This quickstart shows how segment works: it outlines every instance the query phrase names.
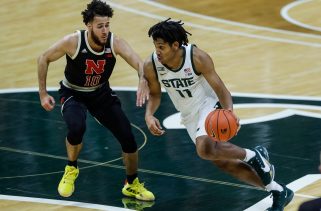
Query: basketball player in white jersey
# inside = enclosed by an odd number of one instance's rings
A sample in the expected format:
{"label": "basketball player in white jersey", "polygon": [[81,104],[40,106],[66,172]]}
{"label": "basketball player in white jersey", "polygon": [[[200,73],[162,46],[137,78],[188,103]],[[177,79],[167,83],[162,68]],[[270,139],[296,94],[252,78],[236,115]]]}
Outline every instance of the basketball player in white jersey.
{"label": "basketball player in white jersey", "polygon": [[235,177],[249,184],[261,187],[272,193],[273,197],[273,204],[268,210],[282,210],[293,198],[293,192],[284,185],[280,185],[274,181],[274,166],[269,163],[269,156],[266,148],[262,146],[258,146],[251,150],[242,148],[228,142],[214,142],[207,136],[204,124],[207,114],[216,108],[222,108],[233,111],[233,104],[231,95],[221,79],[215,71],[213,62],[209,55],[194,45],[188,44],[188,40],[187,36],[191,35],[182,27],[183,23],[174,21],[168,19],[152,26],[149,30],[148,35],[152,37],[155,48],[155,52],[147,58],[144,64],[144,73],[149,85],[150,91],[150,96],[146,108],[145,118],[147,126],[152,134],[159,136],[165,134],[159,121],[154,115],[160,104],[161,96],[161,84],[166,90],[176,108],[181,114],[181,119],[196,147],[196,150],[200,158],[211,161],[221,169]]}

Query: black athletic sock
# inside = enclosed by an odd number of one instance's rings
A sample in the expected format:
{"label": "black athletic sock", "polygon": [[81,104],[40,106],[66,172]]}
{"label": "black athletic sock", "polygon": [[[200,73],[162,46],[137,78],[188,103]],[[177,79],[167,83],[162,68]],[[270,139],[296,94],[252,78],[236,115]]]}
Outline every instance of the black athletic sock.
{"label": "black athletic sock", "polygon": [[132,175],[127,175],[127,182],[130,184],[134,183],[133,182],[137,177],[137,173],[136,173]]}
{"label": "black athletic sock", "polygon": [[77,160],[73,161],[68,161],[68,164],[66,165],[72,166],[76,168],[78,167],[77,162]]}

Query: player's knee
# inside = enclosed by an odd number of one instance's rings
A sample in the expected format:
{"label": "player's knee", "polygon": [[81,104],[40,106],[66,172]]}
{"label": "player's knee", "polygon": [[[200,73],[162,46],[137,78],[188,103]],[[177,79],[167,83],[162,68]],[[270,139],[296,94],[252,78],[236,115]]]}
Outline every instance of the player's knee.
{"label": "player's knee", "polygon": [[202,146],[200,146],[195,149],[197,149],[197,153],[199,157],[203,159],[208,160],[209,156],[209,150],[208,150],[204,147]]}
{"label": "player's knee", "polygon": [[81,143],[86,129],[86,126],[84,122],[76,122],[76,121],[71,124],[69,124],[68,129],[69,129],[67,137],[68,142],[72,145],[77,145]]}
{"label": "player's knee", "polygon": [[205,140],[207,139],[198,139],[196,142],[196,148],[198,156],[203,159],[208,160],[214,160],[216,155],[215,150],[213,150],[213,146],[211,145],[214,143],[209,143]]}
{"label": "player's knee", "polygon": [[137,151],[137,144],[134,138],[130,138],[130,139],[125,140],[127,141],[121,141],[122,151],[125,153],[133,153]]}

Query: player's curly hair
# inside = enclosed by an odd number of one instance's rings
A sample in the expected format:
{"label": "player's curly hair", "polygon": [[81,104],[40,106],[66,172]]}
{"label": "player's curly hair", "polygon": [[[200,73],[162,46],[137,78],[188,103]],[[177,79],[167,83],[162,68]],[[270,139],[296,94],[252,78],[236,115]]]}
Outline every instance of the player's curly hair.
{"label": "player's curly hair", "polygon": [[94,21],[93,20],[95,16],[99,16],[106,17],[106,16],[111,18],[113,15],[113,9],[107,4],[106,3],[99,0],[92,0],[92,2],[88,4],[87,5],[87,9],[86,9],[83,11],[81,13],[83,17],[83,22],[86,24],[92,21]]}
{"label": "player's curly hair", "polygon": [[179,46],[186,45],[188,44],[188,35],[193,35],[184,29],[182,25],[185,24],[181,21],[175,21],[171,20],[171,17],[166,20],[158,23],[151,27],[148,32],[149,37],[153,36],[152,37],[154,41],[155,40],[159,38],[164,40],[164,41],[169,43],[171,46],[176,40],[179,44]]}

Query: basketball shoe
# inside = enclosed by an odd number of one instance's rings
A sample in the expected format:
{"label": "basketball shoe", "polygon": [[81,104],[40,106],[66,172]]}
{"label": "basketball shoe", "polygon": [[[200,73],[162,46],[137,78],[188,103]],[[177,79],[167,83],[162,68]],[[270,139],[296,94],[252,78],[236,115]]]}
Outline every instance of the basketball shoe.
{"label": "basketball shoe", "polygon": [[60,195],[64,197],[68,197],[72,195],[75,189],[74,184],[75,181],[78,176],[79,172],[79,169],[72,166],[66,165],[64,174],[58,186],[58,191]]}
{"label": "basketball shoe", "polygon": [[136,178],[133,182],[132,184],[127,183],[127,181],[122,189],[122,193],[126,196],[131,197],[133,197],[140,200],[147,201],[153,201],[155,198],[152,192],[148,191],[144,186],[144,183],[140,183],[138,178]]}
{"label": "basketball shoe", "polygon": [[271,193],[272,193],[273,201],[272,207],[269,208],[268,211],[283,211],[285,206],[287,206],[293,198],[294,194],[293,191],[288,188],[284,185],[282,185],[283,189],[281,192],[272,190]]}
{"label": "basketball shoe", "polygon": [[266,186],[268,185],[273,181],[275,173],[274,166],[270,164],[268,152],[266,148],[262,146],[256,146],[253,151],[257,154],[247,162],[248,164],[254,168],[261,179],[265,187]]}
{"label": "basketball shoe", "polygon": [[124,208],[130,209],[138,211],[142,211],[146,208],[148,208],[152,207],[155,203],[154,201],[143,201],[132,198],[124,197],[122,200],[122,202],[124,206]]}

